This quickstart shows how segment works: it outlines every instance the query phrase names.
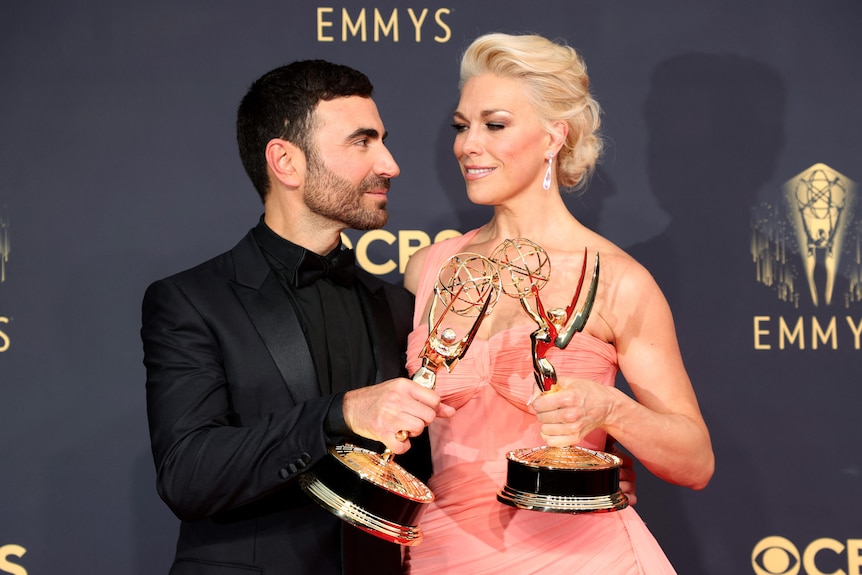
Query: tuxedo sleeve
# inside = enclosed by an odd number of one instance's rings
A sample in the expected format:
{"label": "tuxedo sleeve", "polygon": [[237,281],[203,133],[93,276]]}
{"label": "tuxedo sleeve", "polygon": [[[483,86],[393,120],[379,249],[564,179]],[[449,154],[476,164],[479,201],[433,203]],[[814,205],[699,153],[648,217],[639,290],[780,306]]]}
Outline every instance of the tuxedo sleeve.
{"label": "tuxedo sleeve", "polygon": [[180,519],[192,521],[230,511],[295,485],[297,476],[327,454],[323,425],[333,397],[325,396],[293,404],[277,372],[266,366],[271,363],[262,345],[247,342],[256,338],[254,332],[234,333],[249,321],[238,305],[230,306],[200,298],[198,293],[190,293],[183,283],[169,278],[150,285],[143,300],[141,333],[147,377],[146,384],[148,419],[159,494]]}

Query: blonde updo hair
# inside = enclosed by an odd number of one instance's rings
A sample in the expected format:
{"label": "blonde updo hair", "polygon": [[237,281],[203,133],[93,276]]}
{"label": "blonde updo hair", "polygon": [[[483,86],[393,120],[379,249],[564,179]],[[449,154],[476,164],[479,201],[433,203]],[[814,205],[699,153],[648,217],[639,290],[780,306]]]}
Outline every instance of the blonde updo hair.
{"label": "blonde updo hair", "polygon": [[522,79],[527,85],[529,98],[548,131],[558,120],[568,124],[568,136],[557,157],[557,179],[561,186],[577,189],[585,186],[594,170],[603,147],[599,132],[601,111],[598,103],[589,93],[589,80],[584,60],[576,50],[561,42],[554,42],[537,35],[512,35],[496,33],[478,37],[467,49],[462,58],[460,72],[460,89],[472,77],[489,73],[500,77]]}

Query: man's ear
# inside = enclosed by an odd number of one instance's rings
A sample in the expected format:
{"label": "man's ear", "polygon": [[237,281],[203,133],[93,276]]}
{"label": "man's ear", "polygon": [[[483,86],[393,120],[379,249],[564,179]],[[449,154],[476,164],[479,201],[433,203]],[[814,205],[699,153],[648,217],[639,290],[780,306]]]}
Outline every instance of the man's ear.
{"label": "man's ear", "polygon": [[304,179],[306,164],[305,154],[295,145],[283,139],[276,138],[269,141],[265,150],[265,155],[271,176],[285,186],[291,188],[301,188]]}

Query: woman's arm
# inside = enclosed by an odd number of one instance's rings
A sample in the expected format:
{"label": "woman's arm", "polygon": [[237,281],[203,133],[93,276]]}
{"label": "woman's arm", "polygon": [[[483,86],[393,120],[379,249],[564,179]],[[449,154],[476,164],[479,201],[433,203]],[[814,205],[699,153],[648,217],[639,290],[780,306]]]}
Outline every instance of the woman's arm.
{"label": "woman's arm", "polygon": [[623,270],[617,269],[613,281],[614,290],[605,293],[599,315],[609,328],[617,351],[620,368],[635,396],[636,401],[617,389],[586,380],[560,376],[556,390],[537,399],[533,405],[542,424],[542,433],[549,445],[575,445],[594,429],[601,428],[613,437],[657,476],[672,483],[700,490],[706,486],[714,472],[714,458],[709,434],[680,354],[671,311],[661,291],[650,274],[632,260]]}

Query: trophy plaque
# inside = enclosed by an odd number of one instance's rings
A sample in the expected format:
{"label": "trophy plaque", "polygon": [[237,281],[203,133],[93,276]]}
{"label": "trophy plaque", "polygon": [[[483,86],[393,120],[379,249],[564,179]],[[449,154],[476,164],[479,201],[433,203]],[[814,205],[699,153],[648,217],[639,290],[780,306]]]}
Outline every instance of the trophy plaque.
{"label": "trophy plaque", "polygon": [[[560,447],[543,446],[510,451],[507,455],[507,483],[496,496],[499,501],[513,507],[545,512],[578,513],[615,511],[628,507],[628,498],[619,490],[619,469],[623,461],[615,455],[576,446]],[[498,264],[502,278],[502,289],[508,296],[519,298],[523,309],[539,326],[531,335],[531,348],[535,380],[540,393],[552,393],[557,378],[554,366],[544,357],[551,347],[564,349],[576,333],[584,329],[595,299],[599,275],[599,256],[597,252],[589,289],[582,307],[576,311],[587,269],[587,252],[586,248],[579,281],[570,305],[566,309],[556,308],[545,310],[538,293],[550,279],[551,268],[550,260],[544,249],[524,238],[504,241],[491,257]],[[530,298],[535,299],[535,309],[528,303]]]}
{"label": "trophy plaque", "polygon": [[[326,457],[300,477],[300,484],[307,494],[323,507],[355,527],[388,541],[408,546],[419,544],[423,536],[418,521],[426,505],[435,498],[426,485],[395,462],[389,449],[382,454],[350,444],[330,447]],[[428,318],[429,334],[420,356],[423,363],[412,379],[420,385],[433,389],[439,367],[445,367],[449,372],[465,354],[485,316],[491,313],[500,291],[500,280],[496,263],[478,254],[461,253],[449,258],[440,269],[434,287]],[[449,312],[465,318],[476,318],[462,337],[452,327],[443,327],[443,321]],[[407,431],[402,430],[395,435],[401,442],[408,438]],[[443,308],[438,319],[434,316],[442,303]]]}

